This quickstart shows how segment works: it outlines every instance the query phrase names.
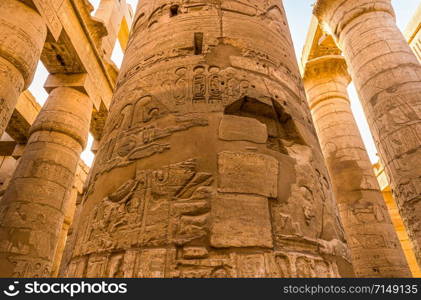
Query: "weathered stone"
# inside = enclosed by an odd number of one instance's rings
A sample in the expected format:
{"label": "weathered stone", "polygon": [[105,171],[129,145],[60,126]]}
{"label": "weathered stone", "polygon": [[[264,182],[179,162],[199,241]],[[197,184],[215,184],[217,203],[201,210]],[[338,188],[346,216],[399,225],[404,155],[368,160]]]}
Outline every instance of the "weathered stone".
{"label": "weathered stone", "polygon": [[394,226],[399,239],[407,261],[414,278],[421,278],[421,269],[417,262],[412,242],[408,236],[408,232],[404,224],[395,200],[393,197],[387,177],[384,171],[384,168],[380,160],[378,163],[374,164],[374,169],[385,203],[388,208],[391,219]]}
{"label": "weathered stone", "polygon": [[21,92],[29,86],[34,75],[37,64],[39,60],[47,33],[47,29],[43,19],[38,13],[28,6],[20,1],[16,0],[2,0],[0,4],[0,110],[0,137],[2,136],[11,117]]}
{"label": "weathered stone", "polygon": [[253,118],[247,118],[243,117],[226,115],[222,118],[219,129],[219,136],[222,140],[233,141],[249,141],[261,144],[267,143],[268,135],[266,125]]}
{"label": "weathered stone", "polygon": [[[333,199],[329,181],[308,108],[291,41],[283,7],[278,0],[202,1],[176,3],[164,0],[155,1],[147,0],[139,3],[119,78],[80,212],[72,243],[72,256],[63,268],[66,276],[93,277],[116,277],[123,276],[146,277],[281,277],[310,275],[335,277],[353,274]],[[281,249],[285,252],[282,260],[274,258]],[[297,264],[298,271],[284,266]]]}
{"label": "weathered stone", "polygon": [[350,80],[344,58],[339,55],[326,55],[306,61],[304,80],[309,103],[324,156],[330,173],[339,210],[349,244],[355,273],[359,277],[409,277],[410,273],[400,244],[392,224],[370,162],[351,110],[347,89]]}
{"label": "weathered stone", "polygon": [[80,160],[75,174],[75,178],[70,192],[69,199],[65,204],[65,207],[63,207],[64,216],[64,220],[57,245],[56,251],[54,257],[52,268],[51,277],[57,277],[59,273],[60,266],[63,256],[66,243],[70,228],[73,223],[74,217],[77,211],[77,208],[80,203],[81,196],[83,193],[83,185],[87,177],[87,174],[89,169],[82,160]]}
{"label": "weathered stone", "polygon": [[[345,241],[347,235],[356,276],[407,276],[408,272],[349,107],[346,91],[348,80],[339,48],[330,48],[337,43],[344,52],[391,179],[393,191],[415,244],[420,241],[419,120],[420,68],[395,25],[389,0],[319,0],[315,11],[329,35],[320,31],[312,43],[306,78],[307,92],[319,136],[317,140],[295,59],[284,11],[279,0],[166,1],[142,0],[137,12],[130,41],[126,39],[132,16],[125,0],[102,0],[94,18],[88,0],[0,0],[0,135],[7,129],[0,142],[0,277],[60,276],[93,277],[333,277],[354,275]],[[45,86],[51,98],[33,123],[40,109],[28,92],[20,94],[30,84],[39,56],[51,74]],[[96,162],[83,190],[82,183],[74,179],[80,153],[86,141],[91,111],[94,115],[90,130],[95,139]],[[117,77],[117,70],[110,59],[117,37],[127,51],[106,126],[104,127]],[[417,20],[408,27],[407,38],[419,59],[419,28]],[[341,226],[332,191],[336,197],[345,232]],[[322,151],[326,159],[332,183],[324,165]]]}
{"label": "weathered stone", "polygon": [[81,151],[85,147],[92,109],[92,103],[86,95],[71,88],[63,87],[58,87],[51,92],[50,96],[30,130],[30,138],[9,186],[0,204],[0,237],[2,241],[0,249],[0,277],[49,277],[63,222],[66,205],[73,182]]}
{"label": "weathered stone", "polygon": [[390,179],[392,190],[397,202],[404,221],[413,240],[418,261],[421,265],[421,139],[420,135],[421,129],[420,101],[421,97],[421,66],[396,24],[394,11],[390,0],[364,0],[352,1],[330,0],[318,0],[314,11],[320,22],[336,39],[339,47],[342,51],[349,67],[350,73],[359,95],[381,158],[385,165],[385,169]]}
{"label": "weathered stone", "polygon": [[212,201],[211,246],[218,248],[241,247],[256,247],[271,248],[273,247],[269,208],[268,201],[266,197],[252,195],[230,194],[226,195],[222,194]]}
{"label": "weathered stone", "polygon": [[208,257],[209,254],[207,249],[204,247],[185,247],[183,250],[183,258],[187,259],[204,258]]}
{"label": "weathered stone", "polygon": [[[4,102],[1,98],[2,85],[10,95],[18,94],[17,89],[12,90],[23,81],[23,88],[28,86],[42,50],[42,60],[48,71],[55,74],[48,79],[45,88],[49,92],[57,88],[65,80],[66,86],[88,95],[97,108],[94,112],[94,120],[91,124],[92,132],[96,138],[100,137],[116,77],[116,68],[109,60],[110,53],[116,38],[116,32],[123,43],[127,43],[128,30],[132,17],[130,8],[125,1],[101,0],[101,9],[96,17],[91,16],[92,7],[87,0],[42,0],[14,1],[4,0],[0,5],[2,13],[0,20],[0,36],[3,40],[0,47],[0,60],[6,59],[5,65],[11,72],[0,75],[9,76],[4,85],[0,82],[0,119],[8,114],[9,106],[5,107],[1,106]],[[39,202],[39,204],[54,207],[66,214],[57,243],[52,237],[52,248],[57,245],[54,257],[52,272],[47,275],[52,256],[48,255],[45,264],[46,268],[42,269],[43,264],[38,264],[33,268],[20,262],[15,274],[42,274],[42,276],[56,276],[66,238],[68,228],[72,220],[72,213],[77,195],[72,188],[69,201],[65,201],[68,193],[64,192],[72,186],[55,186],[60,176],[66,177],[62,184],[67,185],[71,170],[67,168],[68,174],[60,171],[60,167],[51,167],[42,161],[28,163],[28,154],[23,160],[27,165],[25,176],[33,170],[36,175],[48,180],[13,179],[19,191],[18,202]],[[15,169],[16,161],[21,158],[31,133],[30,128],[41,108],[29,92],[25,91],[20,97],[6,129],[7,133],[17,142],[2,139],[1,151],[10,156],[0,158],[0,200],[3,196]],[[65,118],[57,120],[55,112],[48,115],[44,110],[41,131],[50,131],[48,127],[52,127],[51,138],[46,143],[45,152],[49,149],[51,158],[56,159],[57,153],[53,153],[52,146],[60,136],[57,132],[64,133],[63,142],[68,134],[82,143],[75,130],[86,132],[87,128],[71,128],[78,123],[59,125]],[[73,110],[82,119],[85,112],[77,112],[85,106],[76,104]],[[57,105],[59,110],[66,111],[66,106]],[[45,41],[46,27],[48,27],[48,37]],[[65,204],[60,208],[60,197]],[[42,245],[45,239],[41,236],[39,240]],[[69,141],[64,147],[73,147]],[[56,218],[57,228],[61,218]],[[36,154],[42,152],[40,145]],[[20,72],[19,77],[12,67]],[[7,196],[10,201],[15,196]],[[58,102],[68,100],[64,97]],[[30,143],[32,151],[35,144]],[[15,80],[16,86],[9,80]],[[120,24],[124,28],[119,31]],[[37,154],[31,158],[36,160]],[[35,132],[33,135],[42,136]],[[44,165],[50,169],[45,170]]]}
{"label": "weathered stone", "polygon": [[274,158],[270,156],[260,154],[243,152],[222,152],[218,154],[218,169],[219,173],[218,182],[218,191],[225,193],[237,193],[261,195],[267,197],[276,198],[278,194],[277,191],[277,180],[279,172],[279,162]]}

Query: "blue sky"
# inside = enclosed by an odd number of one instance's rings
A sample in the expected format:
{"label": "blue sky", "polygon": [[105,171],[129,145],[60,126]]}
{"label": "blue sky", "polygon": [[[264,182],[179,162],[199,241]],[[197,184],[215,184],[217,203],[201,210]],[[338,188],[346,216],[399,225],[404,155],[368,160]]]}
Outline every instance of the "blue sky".
{"label": "blue sky", "polygon": [[[309,0],[283,0],[287,15],[288,20],[298,59],[301,59],[301,52],[304,44],[311,18],[312,6],[313,1]],[[371,159],[373,163],[377,161],[376,153],[377,152],[371,135],[360,103],[358,97],[352,84],[351,83],[349,90],[353,111],[359,128]],[[421,0],[392,0],[396,12],[398,27],[403,30],[415,11]],[[43,104],[48,96],[42,87],[48,74],[42,64],[39,64],[35,78],[30,90],[34,95],[39,103]],[[92,142],[92,138],[90,138],[88,147],[82,155],[82,159],[90,166],[93,159],[93,155],[90,149]],[[116,47],[112,57],[117,65],[121,65],[122,55],[120,47]],[[135,10],[138,0],[126,0]],[[101,0],[88,0],[96,7]]]}

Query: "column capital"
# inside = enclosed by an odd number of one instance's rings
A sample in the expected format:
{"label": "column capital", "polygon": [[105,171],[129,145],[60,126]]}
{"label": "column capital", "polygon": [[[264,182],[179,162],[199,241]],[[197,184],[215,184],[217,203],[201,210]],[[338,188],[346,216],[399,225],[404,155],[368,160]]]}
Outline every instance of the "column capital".
{"label": "column capital", "polygon": [[347,93],[347,87],[351,81],[351,78],[347,70],[347,66],[344,57],[340,55],[325,55],[309,60],[306,64],[303,78],[307,96],[307,99],[311,109],[313,109],[323,102],[334,100],[336,101],[341,100],[349,104],[349,97]]}
{"label": "column capital", "polygon": [[351,77],[350,77],[345,59],[342,55],[326,55],[319,57],[315,58],[308,61],[305,66],[304,76],[303,77],[304,81],[315,79],[328,78],[340,78],[344,80],[348,85],[351,81]]}
{"label": "column capital", "polygon": [[384,12],[389,13],[392,17],[396,17],[390,0],[355,0],[351,1],[337,0],[318,0],[314,6],[313,13],[318,19],[324,30],[325,30],[331,34],[336,38],[338,38],[343,29],[353,20],[362,15],[372,12]]}

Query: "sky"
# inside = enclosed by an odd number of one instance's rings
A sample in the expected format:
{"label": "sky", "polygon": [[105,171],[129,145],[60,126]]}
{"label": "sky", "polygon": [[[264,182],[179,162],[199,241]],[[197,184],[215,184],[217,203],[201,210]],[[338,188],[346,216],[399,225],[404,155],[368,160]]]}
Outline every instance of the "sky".
{"label": "sky", "polygon": [[[297,56],[298,60],[301,58],[301,54],[305,41],[311,18],[313,0],[283,0]],[[349,89],[352,109],[370,158],[373,163],[378,162],[377,151],[372,137],[362,108],[353,84],[350,84]],[[400,29],[404,29],[414,13],[421,0],[392,0],[397,16],[397,23]],[[48,73],[40,62],[33,82],[29,89],[34,95],[38,102],[42,105],[49,96],[42,87],[48,75]],[[82,153],[81,157],[87,165],[91,166],[94,156],[90,150],[93,140],[90,135],[87,149]],[[118,42],[111,57],[118,67],[121,65],[123,54]],[[138,0],[126,0],[135,10]],[[97,9],[100,0],[89,0]]]}

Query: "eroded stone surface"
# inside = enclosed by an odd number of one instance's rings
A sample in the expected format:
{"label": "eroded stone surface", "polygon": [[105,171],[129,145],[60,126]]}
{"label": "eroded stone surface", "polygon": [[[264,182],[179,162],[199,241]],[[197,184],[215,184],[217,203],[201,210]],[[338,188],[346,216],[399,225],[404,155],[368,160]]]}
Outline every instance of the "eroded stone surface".
{"label": "eroded stone surface", "polygon": [[0,11],[2,12],[0,16],[0,137],[2,136],[11,117],[19,96],[23,90],[29,87],[42,51],[47,32],[46,26],[42,17],[34,10],[20,1],[16,0],[5,0],[0,2]]}
{"label": "eroded stone surface", "polygon": [[52,91],[49,98],[31,128],[29,140],[11,181],[0,203],[0,257],[0,277],[50,277],[53,261],[63,223],[66,205],[73,182],[80,154],[86,142],[92,108],[92,103],[86,95],[71,88],[60,87]]}
{"label": "eroded stone surface", "polygon": [[412,240],[413,240],[418,261],[421,265],[421,165],[420,161],[421,153],[421,113],[421,66],[396,24],[393,8],[390,0],[366,0],[352,1],[330,0],[319,0],[315,8],[315,12],[320,21],[327,30],[334,35],[345,57],[353,80],[358,92],[380,155],[391,183],[391,187]]}
{"label": "eroded stone surface", "polygon": [[216,248],[243,247],[257,247],[272,248],[273,246],[269,207],[267,197],[240,194],[228,195],[222,194],[212,201],[212,215],[211,238],[211,245]]}
{"label": "eroded stone surface", "polygon": [[326,170],[312,123],[290,37],[284,10],[279,1],[239,0],[179,2],[159,1],[140,1],[104,133],[90,177],[71,248],[72,258],[63,268],[65,276],[90,277],[322,277],[352,276],[352,268]]}
{"label": "eroded stone surface", "polygon": [[[346,76],[327,79],[322,73],[337,74],[339,64],[319,63],[313,74],[317,79],[308,90],[323,152],[333,180],[331,185],[315,133],[295,59],[284,12],[279,0],[215,0],[188,1],[144,0],[139,6],[107,123],[104,128],[117,71],[109,61],[120,25],[132,19],[124,1],[102,1],[94,19],[88,0],[56,1],[36,0],[30,1],[0,0],[0,136],[5,127],[15,141],[2,141],[0,151],[21,161],[10,183],[7,175],[0,189],[0,276],[15,277],[48,276],[57,274],[65,236],[71,219],[68,199],[76,199],[72,186],[79,154],[86,141],[90,114],[94,103],[91,131],[100,147],[83,196],[77,199],[76,215],[60,268],[61,276],[90,277],[333,277],[353,275],[345,235],[348,239],[357,276],[407,276],[396,239],[349,109],[346,92]],[[315,11],[344,51],[363,101],[392,182],[393,190],[415,241],[419,240],[419,114],[419,69],[395,25],[389,0],[359,1],[319,0]],[[40,56],[48,71],[54,74],[44,86],[52,95],[35,123],[19,107],[9,120],[19,95],[30,83]],[[324,35],[318,38],[319,54],[337,55],[339,50],[330,51],[326,45],[336,41]],[[337,197],[345,232],[342,228],[332,191]],[[56,87],[65,77],[68,85]]]}
{"label": "eroded stone surface", "polygon": [[267,142],[268,136],[266,125],[253,118],[248,118],[230,115],[225,115],[222,119],[220,124],[219,131],[219,136],[222,140],[233,141],[249,141],[263,144]]}
{"label": "eroded stone surface", "polygon": [[276,198],[278,194],[277,180],[279,172],[278,160],[270,156],[260,154],[243,152],[222,152],[218,154],[218,191],[224,193],[231,193],[254,194],[272,198]]}
{"label": "eroded stone surface", "polygon": [[304,81],[316,128],[322,149],[332,181],[339,210],[349,244],[355,273],[359,277],[409,277],[410,273],[401,247],[390,218],[357,126],[352,114],[347,88],[350,81],[346,64],[343,57],[339,55],[327,55],[309,60],[306,64],[306,69]]}

